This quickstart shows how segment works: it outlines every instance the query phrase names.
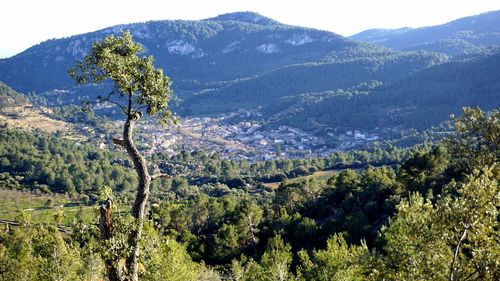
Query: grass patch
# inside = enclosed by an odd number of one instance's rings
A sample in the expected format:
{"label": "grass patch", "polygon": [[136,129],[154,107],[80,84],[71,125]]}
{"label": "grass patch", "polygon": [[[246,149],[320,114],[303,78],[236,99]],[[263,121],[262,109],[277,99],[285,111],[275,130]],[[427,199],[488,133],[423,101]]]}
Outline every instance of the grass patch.
{"label": "grass patch", "polygon": [[62,223],[65,226],[69,226],[76,220],[80,218],[87,224],[91,222],[96,217],[93,206],[79,206],[78,201],[72,200],[62,195],[38,195],[27,192],[16,191],[0,189],[0,219],[9,220],[14,220],[20,216],[23,211],[30,216],[34,222],[38,222],[51,223],[55,222],[54,215],[61,210],[64,216]]}
{"label": "grass patch", "polygon": [[[287,183],[295,183],[314,178],[314,179],[322,181],[325,181],[332,177],[335,174],[339,172],[339,170],[327,170],[325,171],[320,171],[316,172],[311,175],[303,176],[290,179],[287,180]],[[270,183],[263,183],[263,185],[274,190],[278,188],[281,183],[282,182],[272,182]]]}

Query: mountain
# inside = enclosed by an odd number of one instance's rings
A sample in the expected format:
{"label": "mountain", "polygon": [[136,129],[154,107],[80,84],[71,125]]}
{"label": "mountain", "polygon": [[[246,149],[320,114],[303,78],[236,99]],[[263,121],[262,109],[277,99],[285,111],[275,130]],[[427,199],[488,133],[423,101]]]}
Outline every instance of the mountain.
{"label": "mountain", "polygon": [[[173,89],[183,102],[176,111],[183,114],[218,113],[256,106],[260,106],[270,98],[274,99],[290,95],[348,87],[371,80],[391,81],[432,65],[446,61],[445,57],[427,53],[414,53],[402,54],[369,44],[358,42],[330,32],[285,25],[256,13],[238,12],[199,21],[155,21],[115,26],[94,32],[43,42],[11,58],[0,60],[0,78],[15,89],[22,92],[34,92],[47,98],[49,103],[78,103],[78,94],[92,95],[103,88],[87,87],[76,87],[66,71],[90,49],[93,42],[111,34],[116,34],[123,30],[129,30],[137,41],[143,45],[146,53],[155,56],[157,67],[162,67],[174,82]],[[258,90],[254,95],[252,88]]]}
{"label": "mountain", "polygon": [[272,70],[256,76],[229,82],[224,85],[196,93],[188,97],[182,105],[179,111],[188,114],[205,114],[228,113],[240,109],[270,108],[275,109],[278,102],[285,97],[292,97],[304,94],[332,90],[350,88],[362,83],[374,80],[389,83],[408,77],[412,73],[445,62],[447,58],[435,54],[411,52],[403,53],[385,50],[377,50],[361,48],[331,54],[320,61],[292,65]]}
{"label": "mountain", "polygon": [[[448,55],[426,51],[400,51],[343,37],[330,32],[300,27],[285,25],[256,13],[238,12],[198,21],[154,21],[116,26],[89,33],[43,42],[11,58],[0,60],[0,78],[19,92],[34,92],[45,99],[48,105],[79,104],[78,97],[96,95],[108,90],[107,85],[76,87],[67,73],[68,69],[90,49],[93,42],[111,34],[118,34],[123,30],[129,30],[136,41],[142,44],[146,53],[155,56],[155,66],[163,68],[166,74],[172,78],[174,91],[177,97],[172,104],[173,110],[182,116],[229,113],[244,109],[256,112],[259,120],[271,127],[286,124],[314,131],[318,128],[334,127],[347,129],[385,127],[422,128],[441,122],[463,105],[484,104],[498,107],[496,75],[498,56],[491,56],[489,52],[480,52],[452,63]],[[416,35],[407,41],[414,44],[424,37],[428,43],[440,36],[418,35],[424,31],[405,28],[401,30],[368,32],[364,36],[377,43],[395,42],[402,36]],[[490,26],[498,13],[490,13],[479,16],[474,34],[491,34],[473,42],[496,43],[493,39],[497,26]],[[440,34],[454,33],[450,30],[465,30],[464,19],[451,22],[448,29],[443,27]],[[425,122],[417,123],[419,114],[424,116]],[[440,77],[435,82],[431,77]],[[440,102],[433,105],[433,99]]]}
{"label": "mountain", "polygon": [[421,50],[444,53],[453,56],[475,53],[484,51],[492,47],[496,47],[500,46],[500,11],[493,11],[477,15],[458,19],[442,25],[432,26],[413,29],[409,28],[393,29],[370,29],[354,35],[349,38],[366,42],[379,44],[396,50],[409,51]]}
{"label": "mountain", "polygon": [[412,28],[406,27],[395,29],[369,29],[356,34],[349,37],[352,39],[365,42],[374,43],[379,43],[384,44],[382,43],[386,41],[403,34],[412,30]]}
{"label": "mountain", "polygon": [[500,53],[497,54],[480,59],[467,61],[449,62],[425,69],[410,76],[391,83],[383,83],[376,81],[361,84],[355,87],[340,90],[305,94],[282,98],[264,110],[269,117],[267,122],[269,126],[292,125],[314,129],[318,129],[330,127],[345,129],[355,128],[372,132],[376,128],[409,128],[426,129],[440,122],[448,120],[451,114],[460,114],[462,107],[467,106],[473,107],[478,106],[485,110],[490,110],[500,107]]}
{"label": "mountain", "polygon": [[163,68],[175,83],[173,88],[181,95],[185,92],[202,89],[208,83],[237,79],[254,75],[264,71],[281,67],[320,59],[333,51],[345,50],[361,45],[351,40],[329,32],[281,24],[256,13],[240,12],[199,21],[154,21],[116,26],[93,32],[61,39],[45,41],[11,58],[0,60],[0,78],[15,89],[22,92],[36,91],[38,93],[55,89],[71,89],[74,83],[67,74],[67,70],[90,49],[92,42],[99,40],[110,34],[118,34],[122,30],[129,30],[136,41],[142,44],[147,54],[154,55],[157,66]]}

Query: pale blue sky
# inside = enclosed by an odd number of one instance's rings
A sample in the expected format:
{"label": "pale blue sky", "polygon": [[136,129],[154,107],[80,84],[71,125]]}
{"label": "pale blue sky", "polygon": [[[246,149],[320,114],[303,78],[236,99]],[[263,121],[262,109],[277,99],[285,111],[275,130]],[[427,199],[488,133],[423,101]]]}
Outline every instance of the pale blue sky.
{"label": "pale blue sky", "polygon": [[200,19],[212,17],[225,13],[240,11],[253,11],[287,24],[297,25],[327,30],[348,36],[369,28],[394,28],[406,26],[416,27],[440,24],[462,17],[500,9],[500,0],[494,0],[322,0],[307,0],[303,1],[289,0],[137,0],[86,0],[82,1],[60,0],[2,0],[2,15],[0,19],[0,58],[12,56],[41,41],[93,31],[117,24],[168,19]]}

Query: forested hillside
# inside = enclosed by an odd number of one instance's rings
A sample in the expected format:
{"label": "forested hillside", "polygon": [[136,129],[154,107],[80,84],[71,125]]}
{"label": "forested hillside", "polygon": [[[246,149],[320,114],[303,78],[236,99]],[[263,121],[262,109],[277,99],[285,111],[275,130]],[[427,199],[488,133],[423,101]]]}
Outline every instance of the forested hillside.
{"label": "forested hillside", "polygon": [[[123,30],[129,30],[137,41],[143,45],[146,53],[155,56],[155,65],[164,69],[174,82],[172,86],[176,96],[172,104],[173,111],[182,116],[190,115],[221,114],[246,109],[264,115],[258,121],[273,127],[282,124],[292,125],[315,132],[324,127],[340,126],[348,130],[364,130],[376,127],[393,127],[397,123],[403,129],[424,129],[446,120],[450,114],[458,112],[462,106],[481,106],[490,109],[499,105],[492,93],[497,92],[498,57],[494,48],[485,46],[499,46],[495,30],[498,13],[494,12],[458,20],[446,25],[412,30],[406,29],[390,33],[387,38],[377,35],[373,41],[368,33],[367,41],[386,45],[397,50],[413,50],[409,52],[393,51],[379,46],[358,42],[329,32],[285,25],[255,13],[234,13],[199,21],[155,21],[117,26],[85,34],[43,42],[11,58],[0,60],[0,78],[16,90],[40,97],[49,105],[80,104],[80,98],[87,96],[94,97],[97,92],[108,91],[109,85],[75,87],[67,74],[69,67],[84,55],[94,41]],[[459,51],[468,56],[453,60],[443,54],[427,52],[440,50],[430,48],[415,48],[387,45],[391,42],[411,42],[428,45],[437,40],[449,41],[449,36],[465,36],[479,45],[472,51]],[[107,109],[98,113],[112,115],[112,110]],[[424,123],[415,121],[425,115]],[[352,37],[365,40],[362,35]],[[453,49],[446,45],[445,50]]]}
{"label": "forested hillside", "polygon": [[[94,87],[74,87],[67,76],[67,70],[74,61],[84,55],[92,41],[127,28],[145,48],[146,52],[156,56],[156,65],[161,66],[174,81],[173,88],[179,98],[172,104],[179,115],[219,114],[245,109],[262,111],[265,122],[271,125],[286,124],[316,130],[309,124],[318,124],[320,128],[340,125],[348,129],[363,129],[393,126],[396,120],[405,128],[427,128],[442,121],[465,105],[495,107],[499,105],[491,95],[499,89],[495,81],[498,55],[487,56],[492,51],[480,52],[465,61],[446,63],[449,59],[444,55],[422,52],[396,52],[371,45],[366,45],[326,32],[284,25],[260,15],[251,13],[235,13],[201,21],[159,21],[125,25],[63,39],[44,42],[12,58],[0,61],[0,77],[16,89],[28,92],[34,91],[51,105],[80,104],[76,94],[95,95]],[[491,32],[491,19],[495,18],[495,12],[478,16],[481,25],[474,25],[476,32]],[[469,20],[464,19],[439,28],[445,32],[452,32]],[[414,122],[421,116],[426,116],[425,122]],[[394,32],[405,35],[411,31]],[[439,79],[427,79],[437,74]]]}
{"label": "forested hillside", "polygon": [[0,90],[0,280],[89,280],[93,281],[184,280],[284,281],[333,280],[500,280],[500,193],[498,182],[500,175],[500,57],[497,27],[498,11],[455,21],[445,26],[362,33],[366,40],[396,44],[390,48],[345,38],[330,32],[285,25],[256,13],[240,12],[198,21],[154,21],[116,26],[81,35],[45,41],[13,57],[0,60]]}
{"label": "forested hillside", "polygon": [[[181,181],[172,182],[172,189],[164,189],[160,183],[150,204],[154,202],[145,227],[140,262],[140,277],[145,280],[278,280],[329,280],[336,277],[351,280],[443,280],[469,278],[473,280],[497,280],[499,255],[496,246],[499,242],[497,213],[500,203],[498,186],[499,114],[497,109],[487,114],[477,109],[466,109],[464,115],[455,121],[456,133],[434,147],[422,147],[413,151],[409,158],[396,167],[366,168],[360,171],[344,170],[326,179],[310,179],[294,182],[284,182],[276,189],[256,195],[253,191],[216,186],[189,186]],[[28,279],[71,280],[99,279],[104,273],[103,257],[126,251],[127,217],[115,216],[116,229],[113,241],[100,241],[96,226],[76,221],[69,234],[62,234],[51,224],[39,224],[25,213],[19,217],[20,226],[0,235],[0,276],[6,280]],[[119,209],[127,208],[127,202],[116,198]],[[109,196],[109,190],[101,190],[101,196]]]}
{"label": "forested hillside", "polygon": [[166,74],[176,82],[175,89],[181,96],[190,92],[206,88],[208,84],[252,76],[262,72],[289,65],[319,60],[331,52],[344,50],[360,46],[360,44],[330,32],[285,25],[254,13],[234,13],[199,21],[154,21],[116,26],[93,32],[60,39],[55,39],[43,42],[11,58],[0,60],[0,79],[18,91],[27,93],[34,91],[40,94],[54,89],[71,90],[74,85],[67,75],[67,70],[91,48],[92,44],[110,34],[118,34],[123,30],[129,30],[137,41],[144,46],[146,53],[154,55],[156,66],[164,69]]}
{"label": "forested hillside", "polygon": [[2,98],[0,100],[0,109],[3,109],[7,107],[14,106],[19,106],[24,104],[28,101],[24,95],[20,94],[13,90],[11,88],[1,81],[0,82],[0,94]]}
{"label": "forested hillside", "polygon": [[292,97],[302,94],[349,88],[357,85],[375,80],[389,83],[408,77],[413,73],[447,61],[445,56],[429,53],[400,53],[383,50],[368,50],[360,48],[339,52],[333,52],[318,62],[292,65],[261,74],[250,78],[233,81],[224,86],[206,90],[187,98],[183,104],[180,112],[197,113],[199,114],[229,112],[242,108],[247,109],[255,109],[259,107],[266,107],[273,108],[278,99]]}
{"label": "forested hillside", "polygon": [[282,98],[264,108],[266,113],[273,116],[269,120],[269,124],[298,126],[305,124],[315,123],[319,126],[371,129],[375,128],[396,127],[424,129],[443,121],[447,120],[450,114],[458,114],[464,106],[479,106],[485,109],[490,110],[499,106],[500,76],[498,69],[500,62],[500,53],[482,59],[463,62],[452,62],[434,66],[392,83],[385,83],[376,80],[370,83],[342,90],[314,93],[309,93]]}

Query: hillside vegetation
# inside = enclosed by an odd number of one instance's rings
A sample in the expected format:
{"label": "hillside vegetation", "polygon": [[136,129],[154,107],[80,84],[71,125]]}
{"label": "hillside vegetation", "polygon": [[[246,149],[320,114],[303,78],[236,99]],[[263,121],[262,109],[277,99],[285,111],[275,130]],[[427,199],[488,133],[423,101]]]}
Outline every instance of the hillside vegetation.
{"label": "hillside vegetation", "polygon": [[[497,91],[498,55],[494,48],[478,47],[463,56],[453,58],[430,48],[412,48],[402,52],[371,44],[363,43],[324,31],[285,25],[258,14],[245,12],[229,14],[200,21],[156,21],[116,26],[85,34],[43,42],[11,58],[0,60],[0,78],[15,89],[42,98],[48,106],[57,106],[81,103],[80,98],[94,99],[96,93],[112,89],[110,84],[74,87],[66,71],[87,52],[92,43],[109,34],[116,34],[129,29],[135,40],[142,44],[146,53],[156,56],[155,65],[164,69],[166,74],[175,81],[172,86],[176,95],[172,103],[172,110],[182,116],[190,115],[223,114],[244,109],[257,112],[263,116],[257,120],[272,127],[287,124],[318,133],[323,132],[322,128],[340,126],[346,130],[366,130],[375,128],[402,126],[398,129],[424,129],[446,120],[450,114],[459,113],[461,106],[479,106],[489,109],[499,106],[498,100],[491,97]],[[414,30],[404,29],[389,34],[417,40],[419,33],[439,33],[438,39],[453,34],[479,38],[478,44],[500,45],[494,38],[498,13],[492,12],[472,18],[464,18],[446,25]],[[115,115],[112,109],[99,109],[98,114]],[[392,41],[375,36],[377,45]],[[418,122],[419,116],[425,116],[424,122]]]}
{"label": "hillside vegetation", "polygon": [[[270,279],[328,280],[341,277],[350,280],[443,280],[469,278],[473,280],[497,280],[499,270],[497,210],[500,206],[498,185],[499,117],[498,109],[487,114],[477,109],[466,109],[463,117],[455,119],[456,133],[440,144],[415,150],[408,159],[396,167],[367,168],[357,173],[347,169],[324,180],[308,179],[281,184],[276,190],[256,196],[241,189],[229,189],[219,186],[188,187],[185,182],[174,180],[171,189],[163,189],[161,183],[150,213],[144,231],[140,261],[140,277],[145,280],[266,280]],[[115,216],[116,230],[113,241],[99,242],[96,225],[76,221],[69,234],[63,234],[51,223],[39,223],[23,213],[18,219],[19,225],[0,235],[0,276],[9,280],[27,279],[72,280],[98,279],[104,275],[103,257],[107,255],[121,255],[128,227],[127,218],[118,212]],[[118,197],[115,202],[126,208]]]}
{"label": "hillside vegetation", "polygon": [[[0,60],[0,78],[14,88],[0,82],[0,280],[107,280],[111,281],[166,280],[302,281],[311,280],[473,280],[500,281],[500,193],[498,182],[500,175],[500,53],[495,49],[497,28],[498,12],[463,19],[438,27],[366,32],[359,36],[380,42],[394,42],[409,35],[413,45],[388,48],[346,38],[329,32],[285,25],[255,13],[241,12],[198,21],[155,21],[117,26],[90,33],[43,42],[12,58]],[[209,115],[215,118],[192,118],[174,134],[153,124],[172,125],[177,121],[170,109],[181,115]],[[443,47],[450,52],[434,52]]]}

